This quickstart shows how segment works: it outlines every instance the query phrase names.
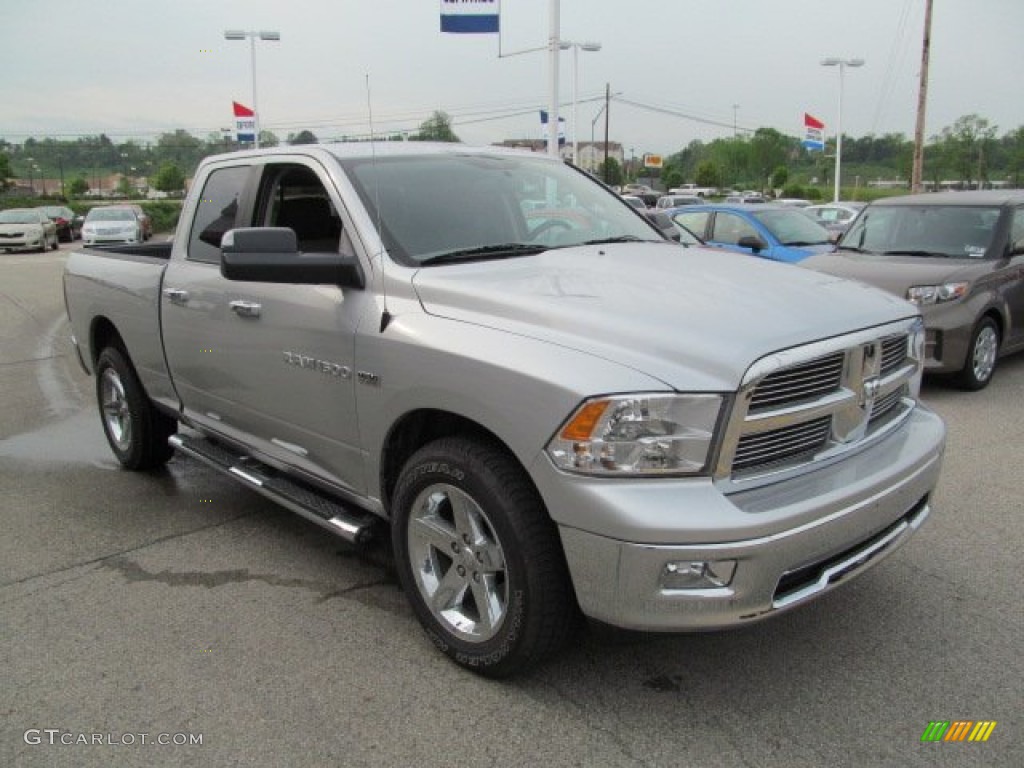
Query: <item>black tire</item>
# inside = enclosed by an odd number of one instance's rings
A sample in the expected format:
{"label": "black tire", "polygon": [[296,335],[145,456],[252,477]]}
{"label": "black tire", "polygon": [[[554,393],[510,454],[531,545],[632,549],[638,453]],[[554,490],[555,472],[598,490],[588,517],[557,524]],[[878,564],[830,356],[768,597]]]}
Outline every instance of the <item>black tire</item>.
{"label": "black tire", "polygon": [[990,382],[994,374],[998,360],[1000,340],[1000,331],[995,321],[990,317],[984,317],[979,322],[972,333],[964,366],[958,375],[956,380],[960,388],[969,391],[977,391],[986,387]]}
{"label": "black tire", "polygon": [[[460,666],[487,677],[499,678],[522,672],[552,655],[566,642],[579,614],[557,531],[531,481],[517,462],[493,444],[468,437],[451,437],[428,444],[412,455],[399,476],[392,506],[392,536],[397,572],[416,616],[435,645]],[[486,617],[481,603],[490,607]]]}
{"label": "black tire", "polygon": [[147,470],[163,465],[174,453],[168,442],[168,438],[177,431],[177,421],[156,409],[147,396],[126,354],[117,347],[106,347],[99,356],[96,368],[96,394],[103,428],[109,445],[122,466],[131,470]]}

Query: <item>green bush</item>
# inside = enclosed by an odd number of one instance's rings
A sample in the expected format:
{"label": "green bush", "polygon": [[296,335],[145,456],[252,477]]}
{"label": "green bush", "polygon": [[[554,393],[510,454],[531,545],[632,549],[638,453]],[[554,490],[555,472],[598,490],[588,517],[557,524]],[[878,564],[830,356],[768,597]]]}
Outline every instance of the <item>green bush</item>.
{"label": "green bush", "polygon": [[792,183],[783,186],[781,196],[785,198],[801,198],[808,199],[805,188],[799,184]]}
{"label": "green bush", "polygon": [[182,206],[181,201],[163,200],[149,201],[141,203],[143,209],[152,219],[154,233],[169,233],[175,230],[180,214]]}

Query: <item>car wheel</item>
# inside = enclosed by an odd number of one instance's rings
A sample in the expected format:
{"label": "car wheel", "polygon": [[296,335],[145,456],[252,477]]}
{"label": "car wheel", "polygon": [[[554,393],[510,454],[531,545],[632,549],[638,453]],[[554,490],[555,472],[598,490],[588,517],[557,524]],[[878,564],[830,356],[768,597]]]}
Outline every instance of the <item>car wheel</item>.
{"label": "car wheel", "polygon": [[958,377],[960,387],[969,391],[977,391],[987,386],[991,380],[997,364],[1000,341],[1000,333],[998,327],[992,318],[984,317],[976,326],[972,335],[965,364]]}
{"label": "car wheel", "polygon": [[396,564],[402,584],[419,621],[434,644],[457,664],[488,677],[505,677],[526,669],[554,653],[568,638],[577,610],[556,528],[528,476],[504,450],[481,440],[453,436],[428,444],[411,457],[399,476],[392,507],[392,533]]}
{"label": "car wheel", "polygon": [[109,444],[119,462],[127,469],[136,470],[150,469],[164,464],[174,452],[168,443],[168,438],[177,431],[177,421],[157,410],[147,396],[126,354],[116,347],[107,347],[99,355],[96,370],[96,392],[103,428]]}

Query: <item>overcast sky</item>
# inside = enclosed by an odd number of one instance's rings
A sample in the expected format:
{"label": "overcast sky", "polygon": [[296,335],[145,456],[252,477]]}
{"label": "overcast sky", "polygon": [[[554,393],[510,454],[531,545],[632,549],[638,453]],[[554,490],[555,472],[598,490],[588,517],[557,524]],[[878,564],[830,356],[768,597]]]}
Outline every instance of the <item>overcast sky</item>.
{"label": "overcast sky", "polygon": [[[201,137],[232,124],[231,101],[251,102],[249,43],[225,41],[225,28],[278,30],[281,42],[257,42],[256,60],[261,126],[282,136],[306,127],[322,138],[368,132],[367,75],[376,132],[412,130],[436,108],[451,114],[457,135],[468,143],[488,143],[507,138],[540,138],[538,109],[548,104],[549,62],[545,52],[498,58],[499,36],[441,34],[436,0],[0,0],[0,137],[16,143],[27,137],[97,134],[152,140],[157,133],[181,126]],[[601,42],[601,52],[580,54],[579,138],[589,141],[607,82],[621,100],[612,104],[610,138],[637,152],[673,153],[693,141],[732,135],[734,117],[741,130],[766,126],[800,136],[805,111],[826,122],[829,135],[834,130],[839,89],[839,71],[818,64],[825,57],[864,58],[865,67],[845,71],[843,133],[855,136],[893,132],[913,136],[925,0],[561,0],[561,39]],[[931,136],[963,115],[977,112],[999,128],[999,136],[1024,124],[1024,0],[935,0],[927,129]],[[549,34],[549,0],[503,0],[501,46],[506,52],[545,45]],[[571,117],[572,52],[561,56],[563,116]],[[629,105],[624,100],[708,121],[712,124]]]}

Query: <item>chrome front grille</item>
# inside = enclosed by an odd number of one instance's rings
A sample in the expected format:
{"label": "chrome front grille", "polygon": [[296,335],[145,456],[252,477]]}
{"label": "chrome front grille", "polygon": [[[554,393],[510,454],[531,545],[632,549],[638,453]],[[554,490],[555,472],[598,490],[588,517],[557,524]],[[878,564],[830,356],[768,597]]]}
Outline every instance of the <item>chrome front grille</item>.
{"label": "chrome front grille", "polygon": [[890,414],[900,405],[903,393],[900,389],[896,389],[889,394],[875,401],[869,419],[869,426],[873,426],[881,421]]}
{"label": "chrome front grille", "polygon": [[882,353],[881,374],[885,375],[899,369],[907,361],[907,340],[905,336],[901,335],[897,335],[882,339],[881,344]]}
{"label": "chrome front grille", "polygon": [[734,473],[814,453],[825,445],[831,429],[831,418],[822,417],[813,421],[780,428],[765,432],[746,435],[740,439],[732,465]]}
{"label": "chrome front grille", "polygon": [[843,352],[837,352],[806,363],[778,371],[765,377],[757,387],[751,398],[749,410],[753,411],[799,401],[820,396],[837,390],[840,386],[845,358]]}
{"label": "chrome front grille", "polygon": [[797,472],[806,466],[835,459],[847,451],[894,428],[913,409],[922,366],[923,338],[920,319],[911,319],[879,328],[783,351],[764,357],[748,370],[730,416],[715,473],[716,481],[743,484],[766,482],[784,472]]}

